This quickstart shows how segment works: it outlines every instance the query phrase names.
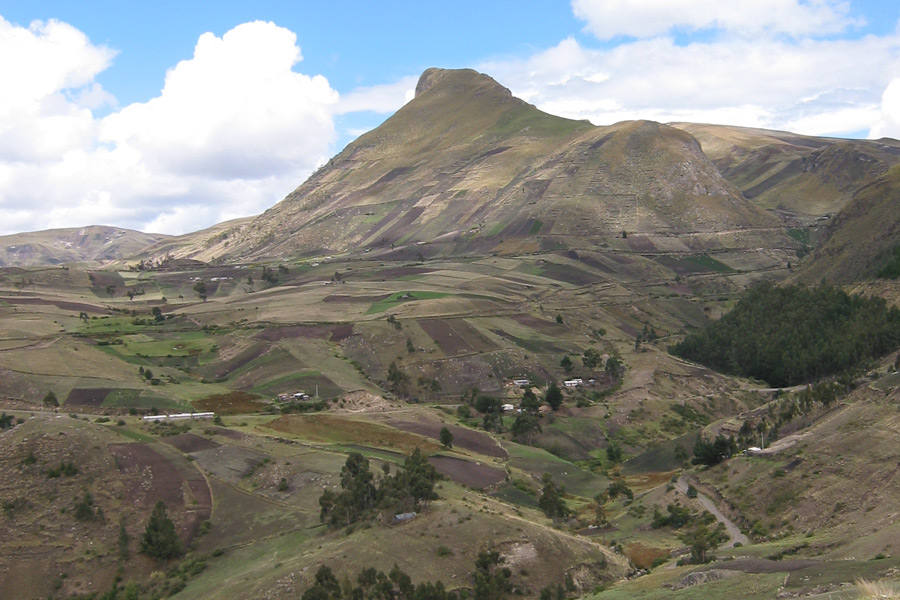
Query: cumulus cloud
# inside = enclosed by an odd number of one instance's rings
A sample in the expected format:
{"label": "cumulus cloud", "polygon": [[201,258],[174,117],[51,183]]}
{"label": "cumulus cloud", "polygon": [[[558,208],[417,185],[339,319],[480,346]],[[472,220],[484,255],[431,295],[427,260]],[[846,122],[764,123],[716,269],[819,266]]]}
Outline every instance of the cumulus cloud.
{"label": "cumulus cloud", "polygon": [[95,133],[95,123],[87,105],[99,106],[113,99],[92,79],[111,64],[115,52],[105,47],[92,45],[84,34],[67,24],[56,21],[35,21],[27,28],[11,24],[0,16],[0,56],[8,57],[0,62],[0,80],[4,88],[0,96],[0,161],[8,162],[49,160],[73,149],[83,147],[91,141]]}
{"label": "cumulus cloud", "polygon": [[116,102],[93,78],[110,65],[115,53],[105,47],[92,45],[85,35],[69,25],[53,21],[24,28],[0,19],[0,55],[23,56],[23,61],[0,61],[0,78],[5,88],[0,97],[0,216],[4,232],[101,223],[167,233],[191,231],[227,219],[260,213],[288,193],[329,156],[336,136],[332,114],[339,97],[324,77],[304,75],[293,70],[303,58],[294,33],[270,23],[244,23],[220,37],[208,33],[199,37],[193,56],[170,69],[158,98],[127,106],[99,120],[91,111]]}
{"label": "cumulus cloud", "polygon": [[168,73],[160,96],[145,103],[131,105],[103,120],[99,141],[134,147],[150,162],[172,173],[223,179],[257,178],[312,169],[326,157],[334,136],[331,108],[339,97],[324,77],[302,75],[291,70],[301,57],[295,34],[271,23],[255,22],[240,25],[219,38],[208,32],[200,37],[192,59],[181,62]]}
{"label": "cumulus cloud", "polygon": [[881,97],[880,116],[878,120],[872,128],[869,137],[875,139],[883,137],[889,137],[900,139],[900,78],[895,78],[886,87]]}
{"label": "cumulus cloud", "polygon": [[600,39],[609,39],[619,36],[646,38],[665,34],[673,30],[695,31],[709,29],[718,29],[743,35],[780,34],[794,37],[819,36],[841,32],[849,27],[863,24],[863,20],[851,17],[849,2],[829,0],[649,0],[572,0],[574,15],[587,23],[586,30]]}
{"label": "cumulus cloud", "polygon": [[479,67],[491,74],[518,95],[550,113],[573,118],[586,118],[599,125],[630,119],[650,119],[663,122],[680,121],[707,122],[791,130],[812,135],[864,133],[878,118],[878,97],[894,73],[900,72],[900,36],[884,37],[869,36],[857,39],[787,41],[773,38],[751,39],[738,38],[679,44],[667,36],[638,40],[603,49],[591,49],[572,38],[523,60],[486,62]]}

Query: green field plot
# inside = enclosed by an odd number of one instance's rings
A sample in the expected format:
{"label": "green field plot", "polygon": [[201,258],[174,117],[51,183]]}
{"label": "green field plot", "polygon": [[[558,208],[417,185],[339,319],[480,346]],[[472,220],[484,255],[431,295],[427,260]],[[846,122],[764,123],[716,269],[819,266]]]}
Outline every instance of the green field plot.
{"label": "green field plot", "polygon": [[119,347],[121,352],[148,357],[177,357],[198,356],[211,353],[217,345],[215,338],[201,332],[189,332],[162,336],[154,336],[146,334],[123,336],[123,346]]}
{"label": "green field plot", "polygon": [[416,291],[412,292],[397,292],[385,299],[372,304],[366,314],[375,314],[389,309],[394,306],[407,302],[419,300],[439,299],[451,295],[447,293],[424,291]]}
{"label": "green field plot", "polygon": [[503,443],[510,455],[509,465],[529,473],[539,482],[544,473],[549,473],[557,483],[563,485],[566,491],[583,497],[590,498],[600,491],[605,490],[609,482],[607,478],[577,466],[572,463],[557,457],[543,449],[525,446],[513,443]]}
{"label": "green field plot", "polygon": [[170,410],[189,410],[190,406],[187,402],[171,398],[149,391],[134,389],[114,389],[103,399],[102,407]]}
{"label": "green field plot", "polygon": [[334,398],[345,392],[326,376],[317,371],[305,371],[303,372],[293,373],[269,380],[253,388],[253,392],[262,396],[274,396],[280,393],[286,393],[296,391],[302,391],[313,397],[318,391],[319,398]]}

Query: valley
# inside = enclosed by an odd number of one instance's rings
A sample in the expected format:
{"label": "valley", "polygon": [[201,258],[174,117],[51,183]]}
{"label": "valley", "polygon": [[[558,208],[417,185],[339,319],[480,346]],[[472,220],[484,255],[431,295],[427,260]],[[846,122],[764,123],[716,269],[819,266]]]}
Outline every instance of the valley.
{"label": "valley", "polygon": [[[735,128],[630,122],[601,128],[548,115],[515,98],[487,76],[468,71],[428,70],[420,81],[416,99],[346,149],[264,215],[176,238],[154,239],[111,256],[23,262],[0,268],[0,410],[12,420],[1,432],[0,588],[8,598],[54,597],[297,598],[313,586],[320,566],[331,567],[340,581],[369,566],[387,573],[396,565],[416,583],[439,580],[459,598],[478,597],[474,561],[481,551],[498,551],[510,573],[508,594],[532,598],[689,598],[864,597],[865,583],[896,580],[900,569],[897,349],[845,374],[786,388],[721,373],[671,355],[668,348],[732,310],[754,284],[827,281],[898,306],[898,282],[874,276],[899,242],[893,188],[900,143],[838,141]],[[429,501],[373,504],[359,521],[334,526],[322,521],[324,491],[341,492],[350,456],[366,458],[378,485],[400,471],[417,448],[441,476]],[[139,551],[147,520],[162,499],[188,554],[162,562]],[[692,465],[698,437],[736,444],[718,460]],[[144,417],[197,411],[215,417],[150,421]],[[550,515],[545,500],[560,488],[565,510]],[[869,168],[857,172],[840,165],[861,154]],[[52,246],[60,232],[39,232],[30,239]],[[552,406],[550,384],[561,389],[561,404]],[[801,168],[813,152],[820,168]]]}

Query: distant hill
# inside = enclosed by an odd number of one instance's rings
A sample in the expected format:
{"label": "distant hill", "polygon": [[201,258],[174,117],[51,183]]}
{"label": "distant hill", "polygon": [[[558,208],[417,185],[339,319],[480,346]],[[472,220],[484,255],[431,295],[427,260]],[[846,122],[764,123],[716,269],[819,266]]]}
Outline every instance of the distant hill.
{"label": "distant hill", "polygon": [[104,226],[90,226],[78,228],[54,229],[41,231],[0,236],[0,266],[43,266],[74,262],[103,262],[123,259],[136,254],[146,247],[169,237],[161,234],[149,234],[121,228]]}
{"label": "distant hill", "polygon": [[211,249],[230,259],[237,259],[380,250],[428,243],[428,249],[415,249],[415,253],[450,255],[526,250],[571,245],[593,247],[626,234],[674,234],[779,227],[780,221],[741,196],[740,191],[722,177],[694,138],[680,129],[641,120],[600,127],[547,114],[517,98],[491,78],[473,71],[429,69],[420,78],[415,98],[376,129],[360,137],[283,200],[235,236]]}
{"label": "distant hill", "polygon": [[823,243],[808,259],[796,279],[814,284],[823,278],[832,283],[850,283],[860,279],[873,277],[890,259],[892,249],[900,243],[900,165],[896,165],[884,175],[856,192],[848,203],[828,224]]}
{"label": "distant hill", "polygon": [[846,205],[854,194],[886,173],[888,169],[900,160],[900,142],[892,139],[870,140],[853,140],[807,136],[786,132],[728,126],[684,123],[672,123],[675,127],[690,133],[700,142],[704,152],[716,165],[725,178],[739,188],[745,196],[763,208],[784,211],[802,217],[819,217],[836,213]]}

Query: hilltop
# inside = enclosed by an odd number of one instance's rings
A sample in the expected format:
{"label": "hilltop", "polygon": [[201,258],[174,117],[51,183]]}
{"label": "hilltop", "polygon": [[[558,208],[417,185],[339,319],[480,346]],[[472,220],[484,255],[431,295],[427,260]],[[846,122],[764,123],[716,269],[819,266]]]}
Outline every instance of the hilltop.
{"label": "hilltop", "polygon": [[77,228],[55,229],[42,231],[0,236],[0,267],[15,266],[42,266],[76,262],[93,262],[100,263],[130,258],[145,248],[168,237],[160,234],[149,234],[117,227],[99,226]]}
{"label": "hilltop", "polygon": [[[639,121],[602,127],[549,115],[518,99],[491,78],[473,71],[429,69],[421,77],[415,98],[377,128],[354,141],[281,202],[249,224],[228,232],[212,250],[225,261],[375,251],[384,256],[454,256],[496,253],[504,254],[560,247],[597,248],[624,234],[673,236],[694,234],[696,249],[721,246],[720,231],[766,231],[779,226],[779,221],[742,197],[741,192],[722,177],[689,134],[658,123]],[[791,244],[775,231],[768,244],[783,247]]]}

